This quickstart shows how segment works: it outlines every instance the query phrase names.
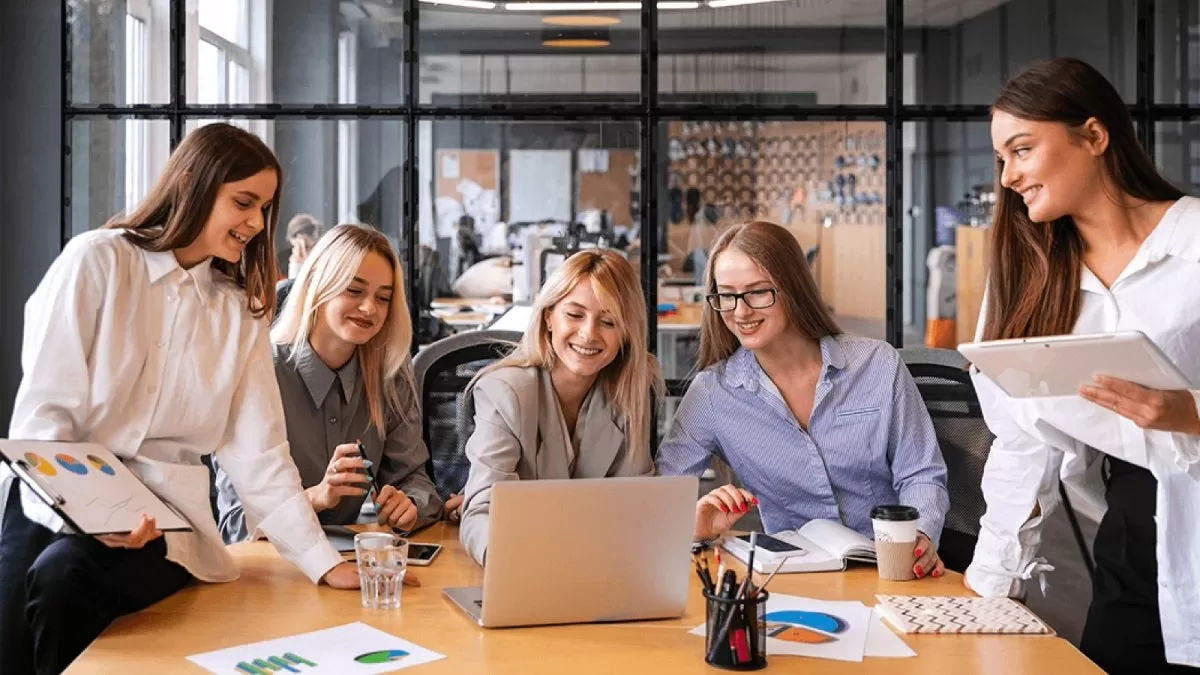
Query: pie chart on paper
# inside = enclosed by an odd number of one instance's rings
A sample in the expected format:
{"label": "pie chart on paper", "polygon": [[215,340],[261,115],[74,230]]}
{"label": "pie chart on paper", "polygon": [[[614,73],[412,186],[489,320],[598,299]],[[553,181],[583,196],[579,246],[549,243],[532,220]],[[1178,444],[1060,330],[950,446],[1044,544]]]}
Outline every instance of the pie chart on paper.
{"label": "pie chart on paper", "polygon": [[356,657],[354,660],[359,663],[366,664],[381,664],[399,661],[408,656],[409,652],[402,650],[391,649],[393,650],[382,650],[373,652],[369,652]]}
{"label": "pie chart on paper", "polygon": [[102,473],[109,476],[115,476],[115,471],[110,465],[103,460],[93,455],[88,454],[86,458],[93,467]]}
{"label": "pie chart on paper", "polygon": [[75,458],[69,455],[63,453],[55,454],[55,459],[62,468],[72,473],[80,475],[86,475],[88,471],[87,467]]}
{"label": "pie chart on paper", "polygon": [[794,610],[768,612],[765,617],[768,637],[789,642],[812,644],[821,644],[839,641],[835,635],[847,631],[848,623],[840,617],[822,612],[814,612]]}
{"label": "pie chart on paper", "polygon": [[24,457],[26,463],[41,474],[52,477],[58,474],[53,464],[37,454],[32,452],[25,452]]}

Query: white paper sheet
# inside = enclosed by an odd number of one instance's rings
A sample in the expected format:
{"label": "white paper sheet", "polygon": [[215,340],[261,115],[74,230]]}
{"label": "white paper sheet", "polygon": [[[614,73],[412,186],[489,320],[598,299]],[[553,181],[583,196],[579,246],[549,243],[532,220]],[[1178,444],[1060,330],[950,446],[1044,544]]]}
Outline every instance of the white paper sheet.
{"label": "white paper sheet", "polygon": [[[824,601],[794,596],[772,594],[768,599],[766,616],[768,633],[766,652],[768,656],[791,655],[860,662],[866,653],[869,629],[873,620],[871,608],[858,601]],[[689,632],[704,637],[706,626],[701,625]]]}
{"label": "white paper sheet", "polygon": [[877,607],[873,609],[869,628],[865,656],[870,657],[901,658],[913,657],[917,654],[907,645],[901,637],[893,632],[885,623],[882,612]]}
{"label": "white paper sheet", "polygon": [[439,660],[446,657],[359,622],[323,630],[244,645],[187,657],[192,662],[214,673],[241,675],[288,675],[293,672],[308,675],[348,675],[390,672]]}

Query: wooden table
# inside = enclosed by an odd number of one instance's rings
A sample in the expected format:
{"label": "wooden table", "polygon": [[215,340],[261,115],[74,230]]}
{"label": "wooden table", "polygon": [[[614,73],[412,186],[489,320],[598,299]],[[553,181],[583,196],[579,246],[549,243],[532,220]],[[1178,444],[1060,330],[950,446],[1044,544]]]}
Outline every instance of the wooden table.
{"label": "wooden table", "polygon": [[[117,620],[68,670],[69,674],[203,672],[184,658],[189,655],[361,621],[442,654],[448,658],[411,670],[415,673],[566,673],[580,675],[589,673],[708,674],[719,672],[702,661],[703,639],[686,632],[703,622],[704,610],[698,582],[692,574],[693,590],[685,616],[679,620],[509,629],[480,629],[440,594],[442,587],[481,584],[482,572],[459,546],[456,529],[439,524],[414,539],[446,546],[431,568],[414,568],[424,586],[405,589],[400,611],[363,610],[357,593],[313,585],[263,541],[231,547],[242,568],[242,579],[230,584],[196,584],[145,611]],[[875,673],[1053,673],[1057,675],[1101,672],[1064,639],[1044,636],[903,636],[919,656],[908,659],[868,658],[859,664],[797,657],[769,656],[768,672],[814,674],[840,672]],[[780,575],[770,584],[771,591],[824,599],[857,599],[873,605],[875,593],[967,594],[958,575],[907,583],[881,582],[870,567],[843,573]]]}

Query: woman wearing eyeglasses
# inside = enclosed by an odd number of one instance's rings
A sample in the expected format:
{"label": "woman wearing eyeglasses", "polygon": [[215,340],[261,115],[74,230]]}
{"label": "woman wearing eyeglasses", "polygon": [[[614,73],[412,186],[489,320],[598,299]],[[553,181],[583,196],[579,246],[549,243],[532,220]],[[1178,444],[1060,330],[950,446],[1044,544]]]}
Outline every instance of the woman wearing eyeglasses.
{"label": "woman wearing eyeglasses", "polygon": [[764,221],[732,226],[714,244],[706,270],[707,303],[702,312],[699,365],[657,455],[659,473],[700,475],[714,454],[730,465],[746,489],[725,485],[707,494],[696,505],[695,538],[709,539],[720,535],[757,504],[767,533],[795,529],[814,519],[831,519],[872,538],[871,508],[885,504],[904,504],[918,508],[920,534],[912,553],[916,577],[940,576],[944,568],[936,552],[949,502],[945,467],[928,413],[912,379],[896,350],[885,342],[843,334],[823,304],[800,246],[788,230]]}

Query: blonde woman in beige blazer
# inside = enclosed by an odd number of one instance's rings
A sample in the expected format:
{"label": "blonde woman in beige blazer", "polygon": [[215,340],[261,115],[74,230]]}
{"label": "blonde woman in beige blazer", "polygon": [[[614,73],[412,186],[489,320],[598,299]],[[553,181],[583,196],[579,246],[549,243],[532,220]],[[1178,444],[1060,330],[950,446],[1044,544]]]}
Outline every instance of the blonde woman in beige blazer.
{"label": "blonde woman in beige blazer", "polygon": [[646,349],[646,310],[633,266],[617,250],[593,249],[575,253],[550,277],[535,300],[533,316],[521,342],[510,355],[481,372],[468,390],[474,404],[475,428],[464,449],[472,467],[464,491],[460,538],[470,555],[481,564],[485,562],[492,486],[499,481],[653,475],[654,468],[649,449],[651,391],[661,400],[663,387],[658,364]]}

